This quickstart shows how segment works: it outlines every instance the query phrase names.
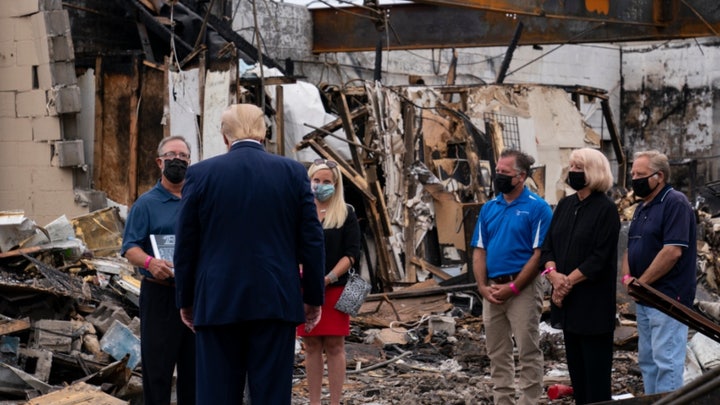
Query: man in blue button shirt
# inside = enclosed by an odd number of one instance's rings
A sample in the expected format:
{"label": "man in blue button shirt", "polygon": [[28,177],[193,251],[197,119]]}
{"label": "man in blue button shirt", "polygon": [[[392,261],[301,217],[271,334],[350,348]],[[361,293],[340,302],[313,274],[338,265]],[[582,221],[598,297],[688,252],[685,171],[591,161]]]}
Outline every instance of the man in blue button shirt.
{"label": "man in blue button shirt", "polygon": [[471,243],[475,248],[473,252],[473,269],[480,293],[483,297],[483,320],[485,328],[487,353],[491,361],[491,378],[494,385],[493,392],[495,405],[515,404],[513,336],[517,345],[520,370],[518,374],[519,404],[536,405],[542,393],[543,367],[543,357],[539,345],[539,326],[542,304],[542,292],[538,275],[541,248],[552,217],[551,208],[543,199],[524,186],[534,159],[525,153],[515,150],[504,150],[496,166],[495,188],[498,196],[483,205],[477,223]]}
{"label": "man in blue button shirt", "polygon": [[121,252],[139,271],[143,278],[140,295],[141,349],[144,404],[170,404],[173,374],[177,364],[177,405],[195,404],[195,335],[182,321],[175,304],[175,289],[173,263],[153,256],[150,235],[174,234],[186,170],[190,161],[190,147],[182,136],[171,136],[163,139],[158,146],[156,162],[162,174],[156,185],[137,199],[130,210],[125,227]]}
{"label": "man in blue button shirt", "polygon": [[[635,278],[687,306],[692,306],[696,290],[696,226],[694,213],[686,196],[669,185],[670,167],[667,156],[657,151],[643,151],[635,154],[631,171],[633,192],[643,200],[636,209],[628,233],[628,248],[623,258],[622,281],[627,287]],[[656,309],[638,302],[636,308],[638,335],[638,361],[643,377],[645,393],[652,394],[676,390],[682,386],[688,334],[688,326]]]}

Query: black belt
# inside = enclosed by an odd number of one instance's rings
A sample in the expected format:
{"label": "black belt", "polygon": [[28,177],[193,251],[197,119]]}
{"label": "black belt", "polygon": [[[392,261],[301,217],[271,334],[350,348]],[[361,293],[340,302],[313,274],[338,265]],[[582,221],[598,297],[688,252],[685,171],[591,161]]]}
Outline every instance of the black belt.
{"label": "black belt", "polygon": [[494,283],[499,284],[504,284],[509,283],[513,281],[518,277],[519,273],[520,272],[512,274],[499,276],[498,277],[490,278],[489,280]]}
{"label": "black belt", "polygon": [[153,278],[145,276],[143,276],[143,280],[150,282],[168,287],[175,287],[175,283],[170,281]]}

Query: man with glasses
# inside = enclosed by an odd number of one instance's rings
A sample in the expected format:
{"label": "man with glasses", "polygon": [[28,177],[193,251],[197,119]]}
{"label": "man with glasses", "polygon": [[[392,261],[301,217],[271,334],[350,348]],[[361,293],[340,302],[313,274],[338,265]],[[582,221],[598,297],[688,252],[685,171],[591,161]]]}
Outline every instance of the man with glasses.
{"label": "man with glasses", "polygon": [[156,162],[161,172],[161,178],[153,188],[139,197],[132,206],[126,222],[121,252],[139,271],[143,278],[139,302],[141,326],[141,349],[144,404],[170,404],[174,369],[177,365],[177,405],[195,404],[195,334],[183,324],[175,305],[175,286],[172,262],[154,257],[150,236],[174,234],[185,175],[190,159],[190,147],[182,136],[171,136],[163,139],[158,145]]}
{"label": "man with glasses", "polygon": [[[694,212],[686,196],[669,185],[670,167],[667,156],[657,151],[642,151],[635,154],[631,171],[633,192],[642,200],[635,210],[628,232],[628,247],[623,257],[622,268],[622,282],[627,287],[635,278],[687,306],[692,307],[696,289],[696,225]],[[645,393],[652,394],[676,390],[682,386],[688,334],[688,326],[654,308],[638,302],[636,306],[638,334],[638,362],[642,373]]]}
{"label": "man with glasses", "polygon": [[504,150],[496,166],[495,185],[497,196],[482,206],[471,243],[475,248],[473,252],[473,270],[479,291],[483,298],[483,320],[485,329],[487,353],[491,361],[491,375],[495,404],[515,404],[515,368],[513,350],[513,336],[518,349],[518,386],[520,393],[519,403],[525,405],[538,404],[542,391],[543,369],[543,357],[539,345],[539,326],[542,304],[542,293],[538,273],[540,265],[540,251],[553,214],[548,204],[524,186],[534,159],[525,153],[515,150]]}

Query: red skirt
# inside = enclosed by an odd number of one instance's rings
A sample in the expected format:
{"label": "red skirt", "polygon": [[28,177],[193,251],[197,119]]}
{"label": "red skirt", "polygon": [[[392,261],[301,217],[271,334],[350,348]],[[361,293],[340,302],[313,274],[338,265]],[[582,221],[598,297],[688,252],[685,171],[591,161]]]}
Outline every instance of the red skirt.
{"label": "red skirt", "polygon": [[305,333],[304,328],[305,324],[302,324],[297,327],[297,336],[348,336],[349,332],[350,316],[334,308],[345,286],[328,286],[325,291],[325,302],[322,308],[322,313],[321,318],[317,326],[309,333]]}

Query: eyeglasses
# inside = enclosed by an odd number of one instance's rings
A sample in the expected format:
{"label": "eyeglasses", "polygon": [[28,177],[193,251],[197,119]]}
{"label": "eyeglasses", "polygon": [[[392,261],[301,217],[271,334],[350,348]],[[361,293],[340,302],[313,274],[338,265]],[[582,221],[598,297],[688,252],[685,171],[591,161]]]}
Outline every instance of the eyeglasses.
{"label": "eyeglasses", "polygon": [[329,168],[333,168],[337,167],[337,163],[334,161],[320,158],[313,161],[314,166],[315,165],[325,165]]}
{"label": "eyeglasses", "polygon": [[190,159],[190,155],[182,152],[178,153],[174,152],[167,152],[159,156],[162,158],[172,159],[179,158],[184,160],[188,160]]}

